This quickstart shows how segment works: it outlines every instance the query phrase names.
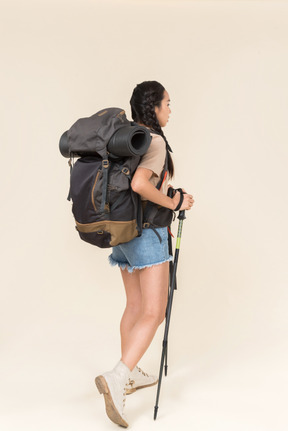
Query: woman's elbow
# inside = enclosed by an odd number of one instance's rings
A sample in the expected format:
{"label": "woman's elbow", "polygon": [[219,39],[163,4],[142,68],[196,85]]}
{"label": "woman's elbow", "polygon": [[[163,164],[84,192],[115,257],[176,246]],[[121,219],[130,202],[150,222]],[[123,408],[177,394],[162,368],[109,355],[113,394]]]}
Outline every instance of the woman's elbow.
{"label": "woman's elbow", "polygon": [[138,181],[140,180],[134,177],[133,178],[131,182],[131,187],[133,191],[139,194],[140,194],[141,189],[142,189],[141,185],[141,181]]}
{"label": "woman's elbow", "polygon": [[[139,194],[141,194],[146,191],[149,186],[149,178],[151,177],[152,173],[145,168],[138,168],[132,179],[131,183],[131,187],[133,191]],[[138,169],[143,169],[144,171],[144,175],[142,171],[139,172]]]}

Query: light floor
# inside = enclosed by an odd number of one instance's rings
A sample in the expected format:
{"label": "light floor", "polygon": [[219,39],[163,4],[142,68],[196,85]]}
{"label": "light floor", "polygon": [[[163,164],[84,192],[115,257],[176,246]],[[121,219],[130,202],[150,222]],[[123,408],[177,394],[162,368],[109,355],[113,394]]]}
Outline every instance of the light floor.
{"label": "light floor", "polygon": [[[243,345],[230,351],[227,347],[208,354],[193,351],[189,334],[178,336],[172,326],[171,333],[168,377],[163,378],[157,421],[152,420],[157,386],[141,390],[127,397],[126,406],[126,415],[131,429],[142,431],[149,429],[160,431],[170,429],[205,431],[282,431],[287,430],[287,375],[284,346],[279,340],[273,344],[248,346]],[[112,342],[114,334],[113,321],[101,337],[101,327],[94,328],[91,320],[66,316],[64,321],[56,316],[50,320],[40,319],[37,326],[28,323],[18,326],[18,333],[3,342],[1,349],[1,399],[0,430],[5,431],[27,430],[32,431],[114,430],[118,428],[105,416],[104,401],[94,385],[94,377],[99,373],[112,368],[117,360],[118,344]],[[158,374],[163,327],[161,327],[141,365],[145,370]]]}

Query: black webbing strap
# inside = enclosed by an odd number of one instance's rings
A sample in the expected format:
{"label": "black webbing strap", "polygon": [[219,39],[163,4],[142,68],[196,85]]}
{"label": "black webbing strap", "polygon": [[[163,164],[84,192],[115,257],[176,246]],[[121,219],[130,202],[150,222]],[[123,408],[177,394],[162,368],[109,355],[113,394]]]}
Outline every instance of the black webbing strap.
{"label": "black webbing strap", "polygon": [[178,204],[174,210],[174,211],[178,211],[181,207],[184,199],[184,194],[181,188],[179,188],[175,190],[180,192],[180,199]]}
{"label": "black webbing strap", "polygon": [[[71,179],[72,170],[74,163],[74,157],[73,159],[73,163],[72,160],[72,156],[70,156],[70,158],[68,162],[68,164],[70,168],[70,181]],[[68,201],[71,201],[71,184],[69,187],[69,190],[67,198]]]}
{"label": "black webbing strap", "polygon": [[106,156],[102,161],[103,184],[102,185],[102,199],[100,209],[100,213],[102,213],[105,211],[107,195],[108,182],[109,162],[107,154]]}
{"label": "black webbing strap", "polygon": [[158,238],[160,242],[161,243],[162,243],[162,239],[158,232],[157,232],[155,227],[151,225],[150,228],[151,228]]}

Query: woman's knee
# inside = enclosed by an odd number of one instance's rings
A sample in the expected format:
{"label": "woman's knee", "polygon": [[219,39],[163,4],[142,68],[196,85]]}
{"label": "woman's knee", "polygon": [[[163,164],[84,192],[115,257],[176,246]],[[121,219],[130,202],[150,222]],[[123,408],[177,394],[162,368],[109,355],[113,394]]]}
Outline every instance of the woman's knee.
{"label": "woman's knee", "polygon": [[142,302],[134,301],[127,301],[125,311],[125,313],[131,315],[129,316],[133,316],[138,317],[141,313],[142,308],[141,303]]}
{"label": "woman's knee", "polygon": [[161,308],[151,308],[144,310],[143,311],[143,315],[144,319],[146,319],[154,323],[156,327],[157,326],[158,326],[164,321],[165,317],[165,308],[159,307]]}

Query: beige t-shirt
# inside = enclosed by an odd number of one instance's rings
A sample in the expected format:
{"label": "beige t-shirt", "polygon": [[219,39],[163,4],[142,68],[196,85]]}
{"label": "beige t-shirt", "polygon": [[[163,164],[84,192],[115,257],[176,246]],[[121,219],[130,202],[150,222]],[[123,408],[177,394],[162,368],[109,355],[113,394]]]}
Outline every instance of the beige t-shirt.
{"label": "beige t-shirt", "polygon": [[[139,167],[146,168],[153,171],[153,173],[149,181],[156,187],[161,175],[164,166],[166,155],[166,144],[162,136],[157,134],[151,133],[152,139],[149,147],[146,153],[142,157],[138,166]],[[168,172],[166,178],[163,183],[160,191],[166,195],[167,193],[167,189],[169,173]]]}

